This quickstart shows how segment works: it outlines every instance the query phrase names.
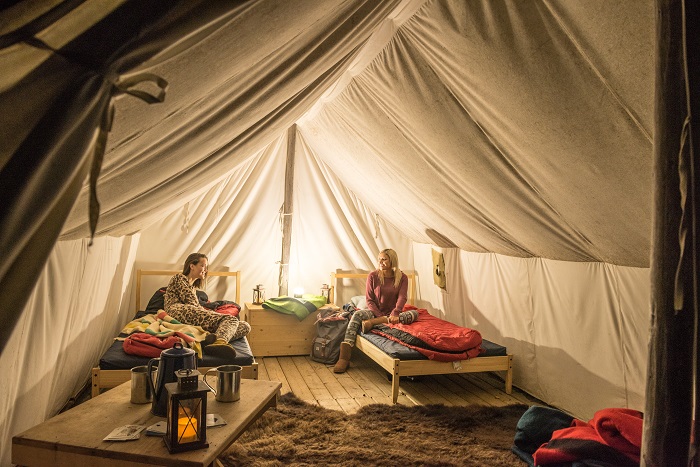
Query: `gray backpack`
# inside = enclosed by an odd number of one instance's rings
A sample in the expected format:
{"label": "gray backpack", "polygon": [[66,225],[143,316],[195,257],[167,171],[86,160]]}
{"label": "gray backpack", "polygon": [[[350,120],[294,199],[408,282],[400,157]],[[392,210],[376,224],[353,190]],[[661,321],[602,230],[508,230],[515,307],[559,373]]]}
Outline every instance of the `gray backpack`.
{"label": "gray backpack", "polygon": [[310,358],[317,362],[329,365],[335,364],[339,357],[340,349],[340,345],[343,340],[349,321],[349,313],[344,311],[329,310],[323,309],[318,315],[316,323],[316,336],[313,340]]}

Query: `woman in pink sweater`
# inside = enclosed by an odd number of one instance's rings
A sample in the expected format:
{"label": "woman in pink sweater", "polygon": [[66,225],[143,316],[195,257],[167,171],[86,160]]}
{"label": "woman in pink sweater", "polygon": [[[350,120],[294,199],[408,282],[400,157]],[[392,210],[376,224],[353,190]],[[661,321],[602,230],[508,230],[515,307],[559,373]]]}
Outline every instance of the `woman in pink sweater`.
{"label": "woman in pink sweater", "polygon": [[334,373],[342,373],[346,371],[349,365],[352,348],[355,344],[357,333],[361,328],[363,332],[369,332],[376,324],[394,324],[398,323],[409,324],[413,321],[415,314],[403,313],[403,308],[407,300],[408,278],[398,267],[398,257],[395,251],[391,249],[383,249],[378,256],[378,268],[369,273],[366,284],[366,295],[367,309],[355,311],[350,321],[343,341],[340,347],[340,357],[334,368]]}

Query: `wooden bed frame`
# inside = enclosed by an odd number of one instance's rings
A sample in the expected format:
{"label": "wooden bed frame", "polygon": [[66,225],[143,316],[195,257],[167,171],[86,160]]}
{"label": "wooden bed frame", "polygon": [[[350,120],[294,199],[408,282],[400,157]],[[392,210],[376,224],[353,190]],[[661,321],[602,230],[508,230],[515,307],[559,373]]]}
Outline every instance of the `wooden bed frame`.
{"label": "wooden bed frame", "polygon": [[[397,404],[399,392],[400,376],[409,376],[454,374],[493,371],[505,371],[505,392],[510,395],[512,391],[512,364],[513,358],[512,354],[502,356],[478,357],[456,362],[442,362],[431,360],[402,360],[392,357],[358,334],[355,347],[392,375],[392,403]],[[368,273],[336,273],[331,273],[331,294],[333,298],[337,280],[366,278]],[[415,273],[405,272],[409,279],[408,304],[414,304],[415,298]]]}
{"label": "wooden bed frame", "polygon": [[[92,384],[91,397],[99,395],[101,390],[115,387],[131,379],[130,369],[118,370],[101,370],[98,365],[92,369]],[[160,270],[143,270],[139,269],[136,273],[136,299],[135,304],[136,312],[141,310],[141,284],[144,276],[164,276],[168,278],[182,271]],[[235,302],[241,304],[240,298],[241,282],[240,271],[209,271],[206,277],[215,277],[219,276],[232,277],[236,279]],[[248,379],[258,379],[258,364],[254,361],[251,365],[243,366],[241,376]],[[240,319],[246,320],[245,311],[245,307],[241,306]],[[210,367],[201,367],[197,369],[202,373],[207,371]]]}

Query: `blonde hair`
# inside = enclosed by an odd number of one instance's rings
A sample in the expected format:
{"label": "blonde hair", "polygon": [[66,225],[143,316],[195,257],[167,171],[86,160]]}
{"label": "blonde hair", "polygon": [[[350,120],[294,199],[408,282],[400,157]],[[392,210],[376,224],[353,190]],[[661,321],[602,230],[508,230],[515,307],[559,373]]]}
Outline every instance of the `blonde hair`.
{"label": "blonde hair", "polygon": [[[394,285],[397,289],[399,287],[403,274],[398,265],[398,256],[396,252],[392,249],[384,249],[378,254],[386,254],[391,262],[391,267],[394,272]],[[384,274],[382,270],[378,268],[378,274],[380,282],[383,286],[384,283]]]}

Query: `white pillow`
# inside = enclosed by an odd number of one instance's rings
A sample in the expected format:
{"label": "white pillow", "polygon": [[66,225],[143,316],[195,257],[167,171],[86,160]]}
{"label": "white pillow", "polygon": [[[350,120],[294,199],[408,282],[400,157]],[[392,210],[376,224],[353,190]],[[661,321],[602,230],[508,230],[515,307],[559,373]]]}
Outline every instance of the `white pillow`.
{"label": "white pillow", "polygon": [[358,309],[367,309],[367,305],[366,298],[363,294],[363,296],[355,296],[351,298],[350,303]]}

